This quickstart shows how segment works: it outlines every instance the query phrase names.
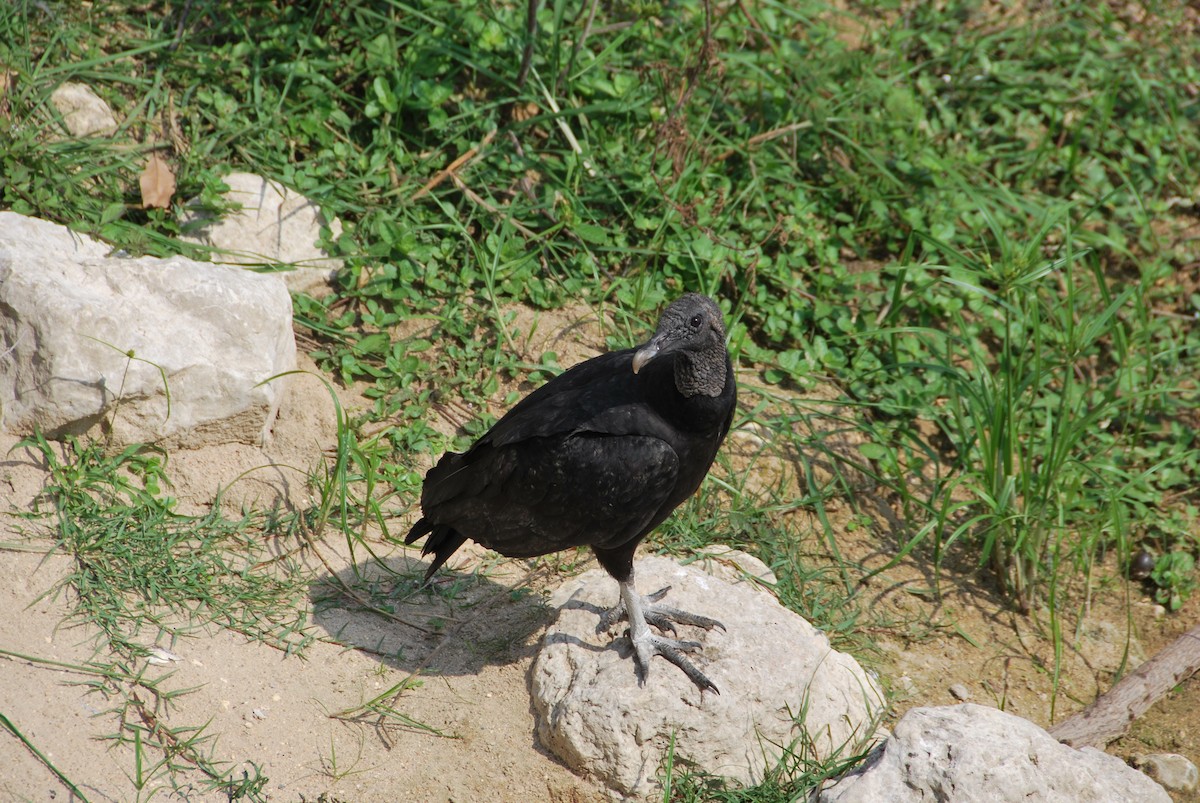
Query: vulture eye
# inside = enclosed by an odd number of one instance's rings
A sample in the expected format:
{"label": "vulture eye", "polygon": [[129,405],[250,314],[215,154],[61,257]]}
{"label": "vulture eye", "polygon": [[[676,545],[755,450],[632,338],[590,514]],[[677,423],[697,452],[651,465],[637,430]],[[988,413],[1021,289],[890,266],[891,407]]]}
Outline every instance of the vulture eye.
{"label": "vulture eye", "polygon": [[691,318],[689,323],[692,328],[699,328],[702,323],[702,317],[700,314],[696,314]]}

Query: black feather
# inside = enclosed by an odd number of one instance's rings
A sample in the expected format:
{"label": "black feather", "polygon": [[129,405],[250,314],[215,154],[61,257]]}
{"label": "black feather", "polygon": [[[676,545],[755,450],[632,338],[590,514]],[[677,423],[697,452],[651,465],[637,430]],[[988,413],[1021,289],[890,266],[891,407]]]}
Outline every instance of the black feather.
{"label": "black feather", "polygon": [[719,308],[707,297],[688,293],[667,308],[652,339],[642,347],[605,354],[576,365],[521,400],[465,453],[446,453],[426,475],[421,502],[423,515],[406,536],[406,544],[428,535],[422,554],[434,554],[429,576],[468,538],[509,557],[531,557],[579,546],[590,546],[617,581],[628,581],[637,544],[698,488],[730,426],[736,401],[736,389]]}

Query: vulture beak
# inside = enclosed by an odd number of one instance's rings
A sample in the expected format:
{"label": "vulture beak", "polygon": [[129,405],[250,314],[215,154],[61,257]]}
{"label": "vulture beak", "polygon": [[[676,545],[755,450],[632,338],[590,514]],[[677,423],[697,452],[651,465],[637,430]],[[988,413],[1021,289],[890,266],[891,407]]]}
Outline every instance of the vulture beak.
{"label": "vulture beak", "polygon": [[659,354],[661,346],[661,341],[659,337],[655,337],[645,345],[638,349],[633,356],[632,365],[633,373],[638,374],[642,368]]}

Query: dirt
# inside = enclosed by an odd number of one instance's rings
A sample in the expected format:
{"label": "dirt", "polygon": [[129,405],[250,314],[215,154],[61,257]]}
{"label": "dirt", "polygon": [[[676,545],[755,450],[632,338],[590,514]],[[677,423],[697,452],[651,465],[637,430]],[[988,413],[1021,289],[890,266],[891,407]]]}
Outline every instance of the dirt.
{"label": "dirt", "polygon": [[[500,561],[482,549],[464,549],[441,584],[458,583],[459,594],[413,595],[408,587],[422,565],[417,552],[377,543],[388,573],[359,554],[356,573],[343,537],[329,537],[304,558],[314,577],[307,601],[314,641],[297,656],[218,628],[163,644],[180,660],[138,668],[181,693],[157,713],[161,725],[176,729],[203,728],[210,757],[239,773],[252,761],[268,779],[262,794],[277,801],[553,801],[591,803],[609,799],[600,786],[565,767],[537,745],[529,697],[529,668],[550,613],[541,594],[564,574],[586,567],[572,555],[536,562]],[[1004,707],[1043,726],[1065,717],[1196,621],[1200,606],[1192,598],[1178,614],[1164,615],[1140,588],[1118,578],[1113,559],[1094,577],[1090,608],[1078,617],[1085,589],[1073,587],[1060,611],[1068,644],[1057,692],[1047,610],[1026,617],[1013,613],[982,575],[957,555],[949,556],[937,596],[927,554],[914,554],[864,584],[860,634],[876,646],[859,657],[882,676],[898,715],[913,706],[953,704],[964,692],[970,701]],[[48,543],[30,523],[4,513],[0,525],[0,604],[11,613],[0,627],[0,714],[93,802],[158,799],[225,800],[225,794],[204,791],[194,770],[175,776],[197,785],[172,793],[166,775],[145,765],[145,785],[138,789],[135,750],[105,737],[118,729],[117,700],[88,689],[88,676],[68,668],[95,659],[96,632],[72,623],[71,594],[47,595],[67,570],[67,557],[43,554]],[[220,489],[226,509],[308,506],[306,474],[321,465],[334,445],[333,408],[327,389],[313,377],[295,377],[268,447],[229,445],[171,454],[168,468],[182,512],[203,512]],[[899,551],[906,538],[890,499],[854,474],[861,507],[833,503],[829,514],[843,558],[868,570],[882,566]],[[1146,752],[1179,752],[1200,763],[1200,684],[1192,678],[1165,699],[1108,751],[1123,758]],[[509,322],[514,345],[534,363],[548,349],[566,366],[599,350],[602,326],[583,312],[537,316],[524,312]],[[854,450],[843,426],[822,429],[835,443],[815,461],[770,454],[766,434],[748,429],[730,441],[733,471],[756,471],[758,489],[798,480],[807,466],[825,479],[829,461]],[[71,800],[66,788],[10,729],[0,739],[0,801]],[[0,437],[0,483],[14,512],[28,510],[45,479],[44,465],[10,436]],[[391,703],[410,723],[338,715],[412,678],[417,682]],[[370,602],[397,590],[397,609],[385,618],[342,596],[331,605],[329,580],[337,577]],[[829,548],[811,511],[794,511],[805,560],[819,561]],[[452,428],[463,412],[448,408],[438,427]],[[366,405],[354,392],[338,392],[347,408]],[[831,421],[832,409],[816,407],[815,422]]]}

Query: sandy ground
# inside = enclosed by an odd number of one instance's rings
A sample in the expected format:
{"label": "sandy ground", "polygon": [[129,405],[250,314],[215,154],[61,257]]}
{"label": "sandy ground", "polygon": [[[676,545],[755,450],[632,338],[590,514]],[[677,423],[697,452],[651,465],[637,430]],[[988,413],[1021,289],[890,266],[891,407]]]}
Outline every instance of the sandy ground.
{"label": "sandy ground", "polygon": [[[171,642],[177,663],[139,667],[171,689],[188,689],[157,715],[166,728],[205,728],[208,756],[237,773],[251,761],[269,778],[261,794],[276,801],[607,801],[601,786],[572,772],[537,745],[529,697],[529,667],[550,614],[540,592],[559,580],[546,564],[503,563],[466,589],[452,609],[405,608],[390,620],[352,604],[316,606],[331,571],[351,584],[399,582],[358,557],[362,578],[355,575],[342,537],[329,537],[319,549],[328,566],[307,555],[314,581],[308,598],[314,641],[298,656],[217,628]],[[949,687],[962,683],[973,702],[1002,706],[1043,725],[1065,716],[1108,686],[1124,654],[1126,620],[1120,594],[1106,594],[1081,623],[1071,619],[1065,679],[1054,696],[1049,642],[1035,621],[1014,615],[968,567],[950,565],[938,600],[924,591],[932,584],[927,566],[914,558],[870,580],[863,632],[879,649],[860,658],[880,672],[900,714],[911,706],[955,703]],[[225,794],[201,791],[203,778],[185,767],[174,779],[186,786],[174,792],[166,775],[143,768],[149,779],[138,789],[135,750],[105,737],[118,729],[117,699],[89,690],[86,675],[45,662],[80,665],[96,658],[96,633],[72,623],[70,594],[47,595],[67,569],[66,557],[43,554],[49,543],[27,522],[0,512],[0,604],[7,612],[0,635],[0,714],[93,802],[163,799],[226,800]],[[183,511],[202,511],[222,488],[226,506],[307,505],[304,476],[334,443],[333,410],[326,390],[313,378],[294,380],[268,449],[236,445],[171,454],[168,469]],[[1200,708],[1194,679],[1154,709],[1129,737],[1109,749],[1119,756],[1168,749],[1200,762]],[[59,801],[72,799],[67,789],[11,731],[0,730],[0,801]],[[890,527],[886,500],[875,500],[881,513],[874,527],[850,526],[863,517],[848,506],[830,510],[844,557],[872,568],[897,551],[904,537]],[[45,479],[44,467],[8,436],[0,437],[0,486],[12,511],[28,510]],[[1133,665],[1187,628],[1200,610],[1193,600],[1177,616],[1160,616],[1140,589],[1134,589]],[[394,706],[424,728],[332,717],[390,688],[423,669],[417,686],[404,692]],[[819,523],[796,510],[802,553],[818,561],[824,548]],[[560,363],[568,365],[587,354],[579,339],[599,344],[597,329],[573,329],[574,346],[557,343]],[[739,461],[755,461],[755,433],[730,441]],[[387,565],[398,570],[417,568],[418,554],[400,550],[387,554]],[[487,552],[467,549],[451,565],[468,569],[491,561]],[[764,485],[790,473],[786,462],[763,460]],[[515,583],[533,593],[509,593]],[[535,355],[546,344],[528,344]],[[347,393],[344,404],[362,403]]]}
{"label": "sandy ground", "polygon": [[[428,635],[367,612],[333,608],[313,612],[311,631],[317,639],[297,657],[219,628],[168,643],[179,662],[143,668],[152,678],[172,674],[165,687],[193,690],[176,698],[163,717],[171,728],[201,727],[214,738],[209,755],[231,767],[254,761],[270,779],[263,791],[272,800],[545,800],[588,801],[605,799],[595,785],[580,779],[536,746],[526,678],[538,631],[550,617],[539,597],[512,601],[505,588],[488,579],[465,596],[477,604],[443,635]],[[78,666],[96,658],[96,632],[70,624],[73,605],[69,592],[47,597],[67,569],[67,557],[4,549],[0,554],[0,605],[10,613],[0,627],[0,650],[41,660],[0,659],[0,712],[93,802],[162,798],[171,785],[164,776],[153,777],[140,792],[130,778],[136,775],[134,751],[103,738],[116,731],[115,701],[80,685],[89,675],[45,666],[45,660]],[[226,506],[306,503],[303,471],[315,466],[334,441],[332,403],[318,381],[300,376],[293,384],[268,449],[231,445],[171,454],[168,469],[181,510],[199,512],[224,488]],[[70,799],[67,791],[17,738],[0,734],[0,801]],[[330,715],[359,705],[408,677],[435,650],[429,676],[397,704],[407,716],[444,734],[333,719]],[[28,510],[46,475],[38,460],[26,450],[11,451],[16,438],[0,437],[0,481],[13,510]],[[26,536],[38,527],[5,514],[0,520],[0,543],[45,550],[50,542]],[[319,551],[335,572],[353,579],[344,539],[330,538]],[[329,571],[310,556],[315,595]],[[224,794],[184,791],[189,800],[226,800]],[[508,635],[500,652],[488,641],[497,631]],[[400,652],[410,660],[382,659],[377,653]],[[395,560],[416,563],[416,552],[409,552]],[[194,772],[178,776],[202,784]],[[359,651],[332,641],[367,647]]]}

